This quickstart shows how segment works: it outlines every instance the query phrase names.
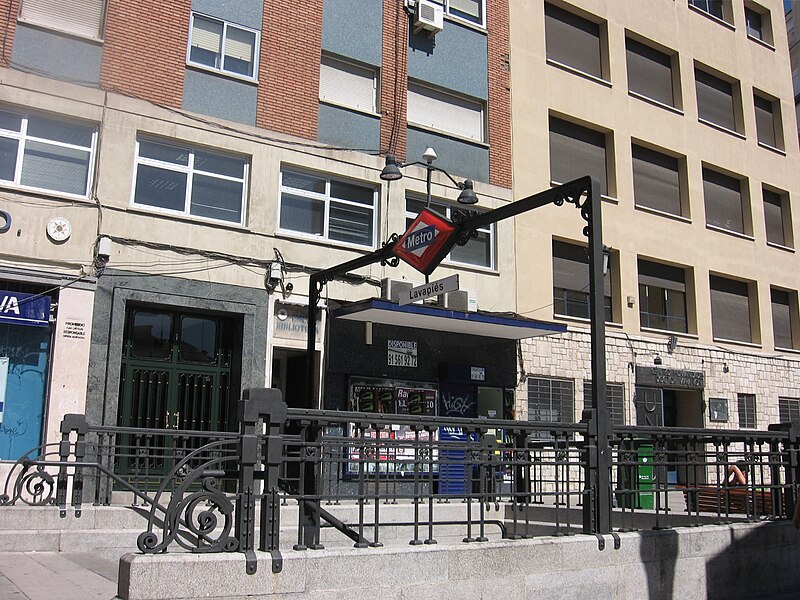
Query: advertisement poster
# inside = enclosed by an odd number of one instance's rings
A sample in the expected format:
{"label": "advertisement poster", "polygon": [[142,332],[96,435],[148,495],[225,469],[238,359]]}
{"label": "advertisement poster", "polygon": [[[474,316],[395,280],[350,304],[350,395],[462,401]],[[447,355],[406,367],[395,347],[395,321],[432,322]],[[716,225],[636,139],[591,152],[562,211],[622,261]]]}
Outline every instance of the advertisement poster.
{"label": "advertisement poster", "polygon": [[[349,437],[354,441],[347,451],[346,475],[357,476],[362,468],[369,475],[379,474],[384,476],[413,477],[415,465],[415,446],[424,448],[431,435],[428,431],[414,432],[409,425],[394,424],[389,428],[379,430],[378,440],[374,429],[361,430],[352,423],[348,426]],[[351,388],[351,404],[356,411],[373,413],[417,415],[435,415],[437,393],[435,389],[379,386],[355,384]],[[419,459],[419,472],[428,473],[431,469],[431,462],[436,463],[438,457],[435,449],[432,458]],[[433,432],[433,440],[437,440],[437,433]],[[437,471],[437,465],[433,463],[433,470]]]}

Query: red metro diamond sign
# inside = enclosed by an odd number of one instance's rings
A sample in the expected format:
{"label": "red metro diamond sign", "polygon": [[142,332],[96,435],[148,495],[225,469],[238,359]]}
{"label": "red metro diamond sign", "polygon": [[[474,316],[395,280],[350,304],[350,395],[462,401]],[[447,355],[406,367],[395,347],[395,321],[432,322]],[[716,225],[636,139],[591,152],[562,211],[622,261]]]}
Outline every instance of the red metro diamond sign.
{"label": "red metro diamond sign", "polygon": [[446,218],[426,208],[421,212],[394,246],[393,251],[395,255],[406,262],[425,275],[429,275],[438,265],[453,245],[451,239],[456,227]]}

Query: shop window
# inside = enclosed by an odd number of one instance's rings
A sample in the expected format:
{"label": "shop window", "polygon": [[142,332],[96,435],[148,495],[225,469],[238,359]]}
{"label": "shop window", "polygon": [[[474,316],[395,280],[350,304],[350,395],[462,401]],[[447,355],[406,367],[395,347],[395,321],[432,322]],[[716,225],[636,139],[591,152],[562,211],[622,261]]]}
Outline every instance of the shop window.
{"label": "shop window", "polygon": [[[589,272],[589,264],[587,251],[586,247],[559,241],[553,240],[552,246],[553,256],[553,306],[555,315],[588,319],[590,315]],[[605,320],[609,323],[612,319],[611,266],[604,277]]]}
{"label": "shop window", "polygon": [[771,309],[773,325],[774,344],[776,348],[789,349],[796,349],[794,332],[798,329],[798,325],[794,307],[797,305],[797,297],[796,292],[792,292],[775,288],[771,288]]}
{"label": "shop window", "polygon": [[258,71],[258,60],[259,32],[225,21],[192,13],[191,18],[190,37],[187,60],[188,64],[213,70],[224,74],[256,80]]}
{"label": "shop window", "polygon": [[38,115],[19,113],[0,109],[0,182],[29,189],[51,191],[78,196],[86,197],[90,188],[97,132],[96,127],[80,123]]}
{"label": "shop window", "polygon": [[791,423],[800,421],[800,398],[780,397],[778,398],[779,412],[779,421],[782,423]]}
{"label": "shop window", "polygon": [[780,193],[762,188],[767,243],[789,248],[793,247],[793,237],[791,227],[790,203],[787,193]]}
{"label": "shop window", "polygon": [[718,276],[710,275],[710,286],[713,336],[715,340],[753,342],[753,336],[751,328],[749,287],[747,283]]}
{"label": "shop window", "polygon": [[324,55],[321,62],[320,75],[320,101],[356,110],[373,114],[377,112],[377,74],[375,69],[361,66],[326,55]]}
{"label": "shop window", "polygon": [[632,148],[634,195],[635,206],[643,207],[678,216],[682,216],[682,175],[679,159],[633,143]]}
{"label": "shop window", "polygon": [[[612,425],[625,426],[625,421],[624,385],[619,384],[606,383],[606,401],[611,417]],[[584,395],[584,407],[589,408],[592,404],[592,381],[584,381],[583,393]]]}
{"label": "shop window", "polygon": [[704,167],[702,171],[703,177],[703,185],[704,201],[707,225],[736,233],[745,234],[744,207],[741,180]]}
{"label": "shop window", "polygon": [[137,140],[135,184],[132,202],[134,206],[141,206],[166,212],[240,224],[244,223],[244,210],[248,171],[248,162],[243,158],[177,144],[144,139]]}
{"label": "shop window", "polygon": [[676,80],[673,70],[673,58],[677,58],[673,55],[667,54],[630,38],[626,38],[626,47],[628,86],[629,91],[657,102],[672,107],[676,107],[675,90]]}
{"label": "shop window", "polygon": [[608,194],[609,184],[607,174],[610,170],[607,163],[607,138],[606,134],[551,116],[549,122],[550,177],[553,183],[565,183],[586,175],[592,175],[600,181],[600,194]]}
{"label": "shop window", "polygon": [[685,273],[685,269],[639,259],[638,263],[639,285],[639,310],[641,327],[683,333],[687,333],[687,319]]}
{"label": "shop window", "polygon": [[708,123],[732,132],[742,133],[740,114],[738,103],[740,97],[738,93],[739,83],[729,80],[722,79],[696,67],[695,76],[698,117],[703,122]]}
{"label": "shop window", "polygon": [[754,394],[737,394],[738,404],[739,424],[740,428],[744,428],[753,429],[757,427],[756,406],[756,398]]}
{"label": "shop window", "polygon": [[528,420],[561,423],[574,423],[574,385],[572,381],[555,379],[537,378],[528,378]]}
{"label": "shop window", "polygon": [[320,174],[303,173],[287,169],[281,169],[281,200],[279,222],[280,230],[320,239],[363,247],[374,247],[378,206],[378,188],[347,181],[336,179]]}
{"label": "shop window", "polygon": [[757,135],[759,144],[771,148],[783,149],[783,133],[781,124],[780,105],[778,101],[754,92],[754,106],[757,130]]}
{"label": "shop window", "polygon": [[409,125],[453,135],[468,140],[481,143],[485,141],[485,105],[481,101],[439,90],[409,81],[408,88],[407,121]]}
{"label": "shop window", "polygon": [[57,30],[79,36],[98,39],[102,37],[103,24],[106,6],[106,0],[23,0],[19,10],[20,20],[43,27]]}
{"label": "shop window", "polygon": [[545,3],[545,31],[546,53],[548,62],[601,79],[607,78],[604,62],[604,27],[596,22],[567,11],[549,3]]}
{"label": "shop window", "polygon": [[[495,225],[491,224],[487,226],[478,228],[476,237],[471,237],[464,246],[455,245],[445,260],[451,262],[465,265],[481,267],[492,269],[496,268],[495,263]],[[437,202],[431,202],[431,209],[454,221],[458,220],[462,214],[466,216],[466,212],[453,205]],[[420,212],[425,208],[426,201],[415,198],[406,198],[406,228],[408,228]]]}

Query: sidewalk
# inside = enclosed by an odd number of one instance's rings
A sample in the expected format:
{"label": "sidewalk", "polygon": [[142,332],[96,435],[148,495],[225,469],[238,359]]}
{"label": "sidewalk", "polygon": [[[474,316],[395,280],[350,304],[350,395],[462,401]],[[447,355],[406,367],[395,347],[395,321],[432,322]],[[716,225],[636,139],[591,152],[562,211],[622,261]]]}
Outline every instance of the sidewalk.
{"label": "sidewalk", "polygon": [[0,600],[110,600],[116,596],[117,588],[118,562],[81,553],[31,552],[0,552]]}

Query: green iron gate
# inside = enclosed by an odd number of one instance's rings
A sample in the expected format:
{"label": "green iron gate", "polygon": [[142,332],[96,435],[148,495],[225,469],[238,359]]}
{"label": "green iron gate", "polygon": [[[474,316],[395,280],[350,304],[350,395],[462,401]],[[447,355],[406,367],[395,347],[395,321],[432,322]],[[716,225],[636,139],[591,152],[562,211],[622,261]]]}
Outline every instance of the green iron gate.
{"label": "green iron gate", "polygon": [[[135,307],[128,311],[124,339],[118,425],[145,430],[141,433],[126,435],[126,440],[118,440],[118,447],[127,449],[116,457],[117,468],[126,473],[140,473],[144,479],[157,476],[170,468],[188,452],[206,442],[201,436],[181,436],[177,431],[232,431],[236,428],[233,400],[238,396],[238,383],[233,382],[235,323],[233,319],[210,315],[161,310],[149,307]],[[175,429],[175,436],[146,432],[154,430]]]}

